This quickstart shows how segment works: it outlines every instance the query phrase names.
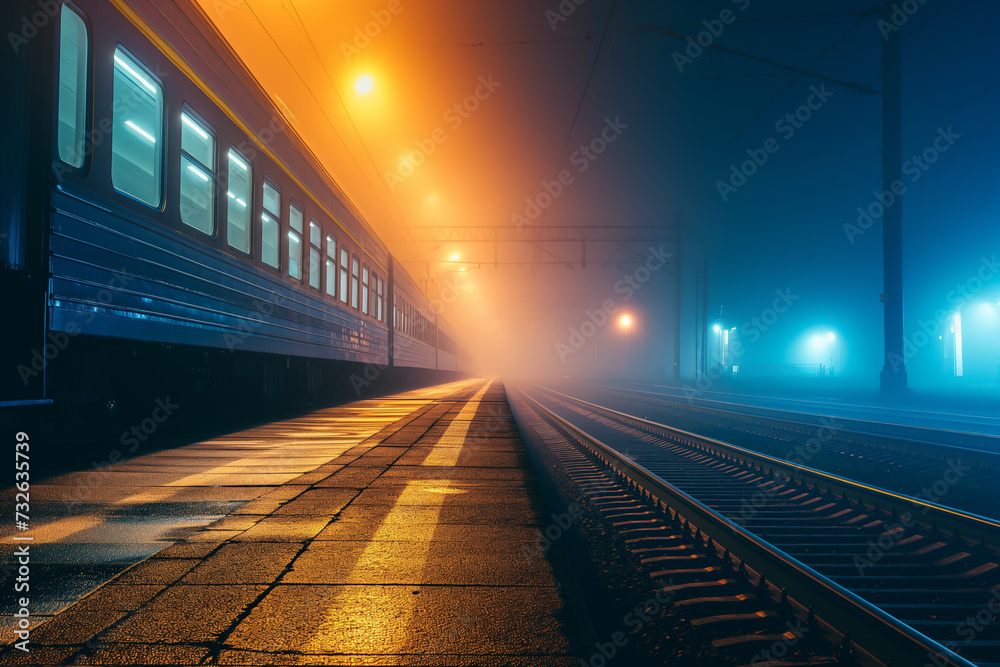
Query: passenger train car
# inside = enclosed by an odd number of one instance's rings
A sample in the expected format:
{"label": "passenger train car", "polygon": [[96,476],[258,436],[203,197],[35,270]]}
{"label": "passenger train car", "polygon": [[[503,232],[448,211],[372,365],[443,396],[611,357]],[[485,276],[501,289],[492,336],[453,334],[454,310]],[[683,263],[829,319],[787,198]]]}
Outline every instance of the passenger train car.
{"label": "passenger train car", "polygon": [[376,382],[435,380],[466,369],[452,331],[296,134],[285,124],[279,111],[194,3],[154,0],[4,0],[0,13],[5,43],[0,48],[4,145],[0,161],[0,258],[5,293],[4,405],[71,402],[110,411],[172,392],[205,401],[360,394]]}

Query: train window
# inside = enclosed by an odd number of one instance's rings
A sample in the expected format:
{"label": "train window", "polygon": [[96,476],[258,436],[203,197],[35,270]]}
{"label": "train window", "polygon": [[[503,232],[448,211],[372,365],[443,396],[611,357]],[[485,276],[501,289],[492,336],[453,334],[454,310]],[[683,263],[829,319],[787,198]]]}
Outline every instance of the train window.
{"label": "train window", "polygon": [[211,134],[209,129],[186,112],[182,112],[181,145],[180,208],[182,222],[209,235],[215,234],[215,170],[216,158],[215,137]]}
{"label": "train window", "polygon": [[229,168],[228,176],[227,239],[228,244],[239,251],[249,254],[251,246],[250,224],[251,214],[250,201],[252,177],[251,166],[234,149],[230,149],[228,154]]}
{"label": "train window", "polygon": [[337,270],[336,263],[336,239],[332,236],[327,236],[326,241],[326,258],[325,262],[326,270],[326,293],[332,297],[336,297],[336,274]]}
{"label": "train window", "polygon": [[61,8],[60,27],[60,49],[57,140],[59,157],[64,162],[76,168],[82,167],[85,161],[86,119],[88,87],[88,69],[89,37],[83,18],[65,4]]}
{"label": "train window", "polygon": [[349,253],[342,245],[341,252],[340,277],[340,299],[345,305],[348,301],[348,292],[349,288],[348,275]]}
{"label": "train window", "polygon": [[301,280],[302,245],[302,237],[304,230],[304,215],[302,210],[293,203],[289,205],[289,216],[290,226],[288,234],[288,257],[289,275],[297,280]]}
{"label": "train window", "polygon": [[280,221],[281,195],[279,190],[265,181],[262,188],[261,247],[261,258],[264,263],[275,268],[279,268],[280,238]]}
{"label": "train window", "polygon": [[315,219],[311,219],[310,226],[310,286],[316,290],[320,290],[321,272],[321,256],[320,249],[322,234],[321,227]]}
{"label": "train window", "polygon": [[363,265],[362,272],[362,290],[361,294],[362,308],[362,312],[367,315],[369,311],[370,274],[369,268],[365,265]]}
{"label": "train window", "polygon": [[161,85],[139,63],[119,47],[114,54],[113,122],[111,175],[114,188],[154,208],[159,208],[162,196],[162,132],[164,101]]}
{"label": "train window", "polygon": [[358,257],[355,255],[352,260],[351,275],[351,307],[357,309],[359,305],[358,299],[359,295],[359,267],[360,265]]}
{"label": "train window", "polygon": [[376,317],[379,322],[384,322],[384,283],[382,278],[381,278],[375,273],[374,278],[376,286]]}

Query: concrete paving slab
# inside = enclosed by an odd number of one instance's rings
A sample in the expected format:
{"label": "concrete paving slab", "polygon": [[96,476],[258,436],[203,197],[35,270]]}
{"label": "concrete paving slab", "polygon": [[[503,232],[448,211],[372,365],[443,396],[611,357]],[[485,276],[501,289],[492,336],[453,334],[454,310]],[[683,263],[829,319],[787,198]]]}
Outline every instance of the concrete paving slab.
{"label": "concrete paving slab", "polygon": [[[34,664],[205,664],[576,665],[572,641],[576,629],[565,626],[559,586],[547,559],[523,557],[547,521],[500,385],[475,379],[317,412],[133,460],[109,470],[78,472],[39,486],[49,512],[43,542],[51,567],[78,567],[77,577],[37,611],[40,624],[32,634]],[[0,664],[26,664],[9,646],[0,652]],[[75,493],[81,502],[67,504],[67,497]],[[78,515],[59,514],[72,506]]]}

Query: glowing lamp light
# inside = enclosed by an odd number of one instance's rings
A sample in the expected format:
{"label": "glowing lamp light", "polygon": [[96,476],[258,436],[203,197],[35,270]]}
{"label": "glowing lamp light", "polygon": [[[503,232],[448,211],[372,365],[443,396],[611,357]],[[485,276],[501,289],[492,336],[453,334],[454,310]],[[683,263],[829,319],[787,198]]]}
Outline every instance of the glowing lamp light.
{"label": "glowing lamp light", "polygon": [[717,333],[718,333],[722,330],[721,329],[720,325],[717,324],[713,326],[713,331]]}
{"label": "glowing lamp light", "polygon": [[627,329],[631,327],[633,322],[631,316],[627,314],[623,314],[619,320],[619,324],[622,328]]}
{"label": "glowing lamp light", "polygon": [[367,94],[373,90],[374,84],[372,77],[365,75],[358,78],[355,83],[355,91],[363,95]]}

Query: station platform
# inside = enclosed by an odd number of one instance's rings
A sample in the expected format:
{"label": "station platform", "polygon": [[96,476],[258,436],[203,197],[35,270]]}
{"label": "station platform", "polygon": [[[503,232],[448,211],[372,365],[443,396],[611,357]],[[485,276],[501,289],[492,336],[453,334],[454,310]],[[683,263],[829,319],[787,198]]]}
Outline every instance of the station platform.
{"label": "station platform", "polygon": [[[13,601],[5,597],[4,644],[0,664],[573,665],[579,619],[566,578],[545,558],[525,559],[525,544],[533,545],[547,513],[500,382],[475,379],[325,409],[170,450],[146,454],[109,467],[64,475],[32,486],[31,556],[30,654],[13,649]],[[2,540],[12,545],[9,529]]]}

